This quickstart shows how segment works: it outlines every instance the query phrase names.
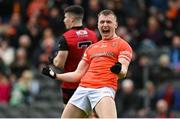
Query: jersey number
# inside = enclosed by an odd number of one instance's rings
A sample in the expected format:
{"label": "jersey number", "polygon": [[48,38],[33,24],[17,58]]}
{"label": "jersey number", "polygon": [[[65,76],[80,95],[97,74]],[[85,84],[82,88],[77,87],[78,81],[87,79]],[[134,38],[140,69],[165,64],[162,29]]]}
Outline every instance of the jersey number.
{"label": "jersey number", "polygon": [[80,41],[82,42],[78,42],[78,48],[87,48],[91,43],[92,45],[92,41]]}

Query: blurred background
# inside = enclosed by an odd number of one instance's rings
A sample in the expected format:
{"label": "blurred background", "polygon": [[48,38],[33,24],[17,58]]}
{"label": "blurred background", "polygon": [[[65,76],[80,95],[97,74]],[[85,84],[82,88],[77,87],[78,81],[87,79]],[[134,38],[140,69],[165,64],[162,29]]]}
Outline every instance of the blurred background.
{"label": "blurred background", "polygon": [[41,74],[40,71],[43,66],[48,63],[48,57],[53,53],[57,46],[58,38],[65,30],[63,22],[63,10],[68,6],[74,4],[82,5],[85,11],[84,25],[91,29],[96,31],[99,37],[99,33],[97,27],[97,14],[104,9],[110,9],[114,11],[118,18],[119,27],[117,29],[117,34],[129,42],[133,49],[133,58],[129,68],[127,78],[119,81],[119,87],[116,98],[116,102],[118,113],[118,117],[130,118],[133,117],[141,117],[145,118],[154,117],[180,117],[180,0],[0,0],[0,117],[3,118],[7,117],[9,118],[13,117],[20,118],[26,117],[41,118],[59,118],[62,112],[63,107],[61,91],[59,87],[59,82],[55,80],[51,80]]}

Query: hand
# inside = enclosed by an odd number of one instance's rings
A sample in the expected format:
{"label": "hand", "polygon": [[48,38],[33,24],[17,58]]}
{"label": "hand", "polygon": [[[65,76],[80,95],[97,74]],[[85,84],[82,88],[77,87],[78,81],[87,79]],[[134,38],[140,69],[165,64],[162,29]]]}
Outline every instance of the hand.
{"label": "hand", "polygon": [[112,72],[116,74],[119,74],[121,70],[121,66],[122,66],[120,62],[117,62],[110,68],[111,72]]}
{"label": "hand", "polygon": [[48,66],[44,67],[42,70],[42,74],[46,75],[54,79],[56,78],[56,73]]}
{"label": "hand", "polygon": [[49,68],[52,70],[57,74],[59,74],[64,73],[64,69],[59,67],[57,67],[52,64],[47,66],[51,67]]}

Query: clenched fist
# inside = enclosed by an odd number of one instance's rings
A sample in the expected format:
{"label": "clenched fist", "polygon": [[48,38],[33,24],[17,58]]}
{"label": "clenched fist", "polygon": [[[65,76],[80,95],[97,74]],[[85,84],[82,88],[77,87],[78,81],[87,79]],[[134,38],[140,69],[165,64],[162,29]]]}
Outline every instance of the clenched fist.
{"label": "clenched fist", "polygon": [[42,74],[46,75],[54,79],[56,78],[56,73],[48,66],[44,67],[42,70]]}

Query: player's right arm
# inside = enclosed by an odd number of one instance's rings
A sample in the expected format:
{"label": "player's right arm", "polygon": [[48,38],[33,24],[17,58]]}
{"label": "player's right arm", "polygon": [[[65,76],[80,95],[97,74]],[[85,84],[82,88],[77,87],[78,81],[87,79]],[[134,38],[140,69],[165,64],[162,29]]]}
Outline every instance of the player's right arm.
{"label": "player's right arm", "polygon": [[57,74],[57,79],[59,79],[63,81],[70,82],[79,82],[80,80],[84,75],[87,71],[89,67],[89,65],[86,61],[82,60],[81,60],[77,68],[74,72],[72,72],[61,74]]}
{"label": "player's right arm", "polygon": [[89,66],[89,63],[85,62],[87,61],[81,60],[79,63],[78,67],[77,68],[74,72],[70,72],[61,74],[56,74],[51,68],[47,66],[48,67],[43,68],[42,72],[43,74],[48,76],[52,78],[56,78],[55,79],[67,82],[79,82],[80,80],[84,75],[87,71]]}
{"label": "player's right arm", "polygon": [[61,68],[64,68],[65,63],[68,55],[68,51],[58,51],[57,55],[56,56],[53,61],[54,66]]}

